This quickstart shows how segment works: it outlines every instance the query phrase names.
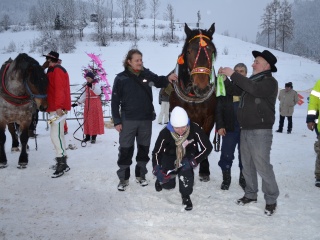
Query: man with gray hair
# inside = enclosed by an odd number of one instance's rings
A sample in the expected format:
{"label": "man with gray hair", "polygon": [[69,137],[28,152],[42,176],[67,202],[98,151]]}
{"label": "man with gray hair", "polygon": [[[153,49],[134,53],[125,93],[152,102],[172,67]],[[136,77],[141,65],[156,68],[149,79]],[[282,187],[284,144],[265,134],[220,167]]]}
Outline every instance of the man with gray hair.
{"label": "man with gray hair", "polygon": [[245,77],[228,67],[221,67],[218,74],[223,74],[230,78],[235,85],[231,84],[230,80],[225,80],[226,89],[231,88],[234,93],[242,94],[237,114],[241,130],[240,140],[241,144],[240,148],[243,167],[243,174],[246,181],[245,195],[235,202],[239,205],[245,205],[257,202],[258,185],[257,172],[262,177],[262,189],[266,203],[264,214],[270,216],[275,213],[277,205],[277,199],[279,195],[279,191],[274,172],[273,167],[270,162],[270,154],[273,136],[272,130],[275,120],[275,106],[278,90],[278,81],[272,76],[272,72],[277,72],[276,64],[277,60],[273,54],[267,50],[262,51],[264,52],[253,51],[254,61],[252,65],[253,73],[250,78]]}

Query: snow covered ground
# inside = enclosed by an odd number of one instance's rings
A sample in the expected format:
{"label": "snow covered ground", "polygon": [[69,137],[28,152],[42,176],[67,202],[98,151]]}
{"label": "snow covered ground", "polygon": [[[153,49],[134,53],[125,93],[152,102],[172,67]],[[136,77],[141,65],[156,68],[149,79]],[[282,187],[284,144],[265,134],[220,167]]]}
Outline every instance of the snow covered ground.
{"label": "snow covered ground", "polygon": [[[320,215],[319,189],[314,186],[314,173],[315,154],[313,150],[313,144],[316,139],[315,133],[307,130],[305,122],[308,91],[320,77],[320,68],[319,64],[303,58],[271,50],[278,58],[276,77],[281,88],[289,81],[293,82],[294,89],[304,96],[304,104],[295,108],[292,134],[274,133],[271,157],[280,191],[277,213],[271,217],[265,216],[263,212],[265,204],[263,193],[259,191],[258,202],[249,206],[238,206],[233,202],[244,195],[238,183],[239,171],[237,157],[232,168],[232,183],[228,192],[220,190],[222,175],[218,163],[220,153],[213,152],[209,157],[212,181],[205,183],[199,181],[197,168],[194,192],[191,196],[194,206],[192,211],[186,212],[181,204],[181,199],[177,188],[170,191],[155,192],[154,179],[151,172],[151,163],[148,164],[148,186],[142,187],[136,183],[132,174],[127,192],[119,192],[116,187],[119,181],[117,177],[118,133],[113,129],[105,129],[105,134],[97,137],[97,143],[81,147],[79,142],[72,135],[79,125],[75,120],[68,120],[69,133],[66,137],[67,143],[77,147],[68,151],[70,171],[60,178],[52,179],[49,166],[54,163],[54,150],[44,121],[38,123],[37,136],[38,151],[35,150],[35,140],[29,140],[29,164],[27,169],[21,170],[16,168],[19,153],[10,153],[11,139],[7,137],[6,148],[9,166],[5,169],[0,170],[0,240],[50,239],[107,240],[166,239],[171,240],[218,239],[239,240],[246,239],[281,240],[285,239],[300,240],[319,240]],[[89,63],[86,53],[101,54],[111,86],[116,73],[122,71],[122,61],[126,53],[132,46],[132,42],[112,43],[107,48],[97,47],[93,42],[83,41],[78,44],[76,52],[69,54],[61,54],[62,64],[68,70],[72,84],[80,84],[84,82],[81,76],[81,69]],[[218,56],[215,67],[226,66],[232,67],[239,62],[247,64],[250,76],[253,58],[251,54],[252,49],[262,51],[263,47],[220,35],[215,35],[213,40],[218,49]],[[161,42],[149,42],[143,39],[138,42],[138,47],[143,53],[145,66],[158,74],[166,74],[174,68],[178,54],[182,51],[182,42],[163,47]],[[28,44],[38,33],[30,31],[19,33],[0,33],[0,42],[6,47],[13,38],[19,47],[19,52],[28,52]],[[164,127],[153,122],[152,148],[158,132]],[[14,58],[18,53],[1,53],[0,62],[4,62],[10,57]],[[153,89],[155,109],[159,113],[160,107],[157,102],[158,89]],[[41,63],[45,59],[39,54],[29,54]],[[74,136],[81,138],[83,134],[79,130]],[[278,111],[274,129],[278,127]],[[184,36],[183,30],[177,33]],[[134,174],[134,163],[131,170]]]}

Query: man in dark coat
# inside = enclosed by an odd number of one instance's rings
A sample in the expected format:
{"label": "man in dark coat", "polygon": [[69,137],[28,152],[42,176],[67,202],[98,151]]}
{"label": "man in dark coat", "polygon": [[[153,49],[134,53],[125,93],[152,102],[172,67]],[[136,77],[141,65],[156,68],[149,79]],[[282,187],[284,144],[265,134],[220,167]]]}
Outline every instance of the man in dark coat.
{"label": "man in dark coat", "polygon": [[148,157],[152,131],[152,121],[155,120],[151,86],[159,88],[166,87],[169,83],[177,79],[177,75],[173,73],[168,76],[159,76],[155,74],[148,69],[143,67],[142,54],[138,49],[133,49],[128,52],[123,64],[125,70],[117,75],[114,81],[111,104],[112,115],[115,128],[119,133],[119,147],[118,162],[119,170],[116,172],[120,180],[118,187],[118,191],[125,191],[129,184],[130,168],[134,151],[134,142],[137,141],[137,154],[136,158],[137,164],[135,170],[136,181],[142,186],[149,185],[145,177],[148,171],[146,166],[150,158]]}
{"label": "man in dark coat", "polygon": [[218,74],[224,74],[233,81],[234,85],[229,80],[225,80],[226,91],[229,87],[235,92],[242,93],[237,115],[241,130],[241,135],[240,139],[241,145],[241,156],[243,167],[243,174],[246,181],[245,196],[237,200],[238,205],[243,205],[258,201],[257,200],[258,186],[257,171],[262,178],[262,189],[266,203],[265,214],[269,216],[273,215],[276,210],[279,191],[274,172],[273,167],[270,162],[270,154],[273,136],[272,130],[275,120],[275,106],[278,90],[278,81],[272,76],[272,72],[277,72],[276,64],[277,60],[273,54],[267,50],[262,51],[264,52],[254,51],[252,53],[255,59],[252,65],[253,69],[253,75],[249,78],[245,77],[228,67],[221,67]]}
{"label": "man in dark coat", "polygon": [[[227,96],[222,96],[218,97],[216,112],[216,128],[220,136],[222,136],[222,143],[220,159],[218,163],[222,171],[223,177],[223,181],[221,185],[221,190],[228,190],[231,183],[231,169],[235,155],[234,153],[237,146],[238,150],[239,166],[240,169],[239,184],[244,190],[246,184],[244,177],[242,173],[243,166],[242,165],[240,151],[240,126],[236,115],[239,105],[240,100],[240,96],[229,94],[225,95]],[[238,63],[234,68],[234,70],[244,76],[248,75],[247,74],[247,69],[246,65],[242,63]]]}

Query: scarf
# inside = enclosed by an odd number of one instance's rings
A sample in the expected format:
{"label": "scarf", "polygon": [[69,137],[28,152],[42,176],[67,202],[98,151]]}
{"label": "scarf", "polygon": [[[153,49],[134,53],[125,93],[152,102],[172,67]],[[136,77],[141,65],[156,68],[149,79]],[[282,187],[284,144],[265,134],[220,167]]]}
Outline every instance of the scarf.
{"label": "scarf", "polygon": [[178,134],[174,132],[170,132],[172,136],[175,141],[176,149],[176,156],[177,158],[175,164],[176,164],[176,168],[179,168],[180,166],[181,161],[185,154],[185,149],[182,145],[185,141],[189,135],[190,131],[190,126],[187,126],[187,129],[183,136],[181,136]]}

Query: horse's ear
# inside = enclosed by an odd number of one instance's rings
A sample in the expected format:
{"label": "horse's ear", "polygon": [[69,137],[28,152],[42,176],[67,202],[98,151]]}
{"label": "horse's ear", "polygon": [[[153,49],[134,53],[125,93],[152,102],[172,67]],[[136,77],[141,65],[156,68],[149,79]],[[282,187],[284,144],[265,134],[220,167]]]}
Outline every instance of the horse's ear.
{"label": "horse's ear", "polygon": [[185,23],[185,27],[184,30],[187,36],[189,36],[191,34],[192,30],[188,27],[187,23]]}
{"label": "horse's ear", "polygon": [[214,22],[208,30],[208,33],[211,37],[214,33],[215,31],[215,24]]}

